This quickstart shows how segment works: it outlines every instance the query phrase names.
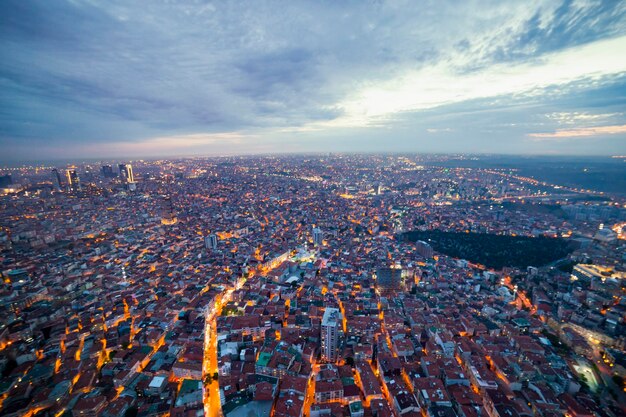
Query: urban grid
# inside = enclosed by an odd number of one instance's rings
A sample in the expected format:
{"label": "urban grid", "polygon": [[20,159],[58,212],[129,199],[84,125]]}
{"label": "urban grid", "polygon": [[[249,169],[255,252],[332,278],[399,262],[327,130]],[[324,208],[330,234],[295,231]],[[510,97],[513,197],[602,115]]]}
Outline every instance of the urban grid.
{"label": "urban grid", "polygon": [[3,195],[0,201],[1,320],[0,327],[0,416],[106,417],[129,416],[415,417],[620,416],[625,412],[626,200],[609,193],[538,180],[511,169],[450,167],[450,161],[471,161],[473,156],[318,154],[313,155],[228,157],[119,161],[62,166],[25,166],[5,169],[0,177]]}

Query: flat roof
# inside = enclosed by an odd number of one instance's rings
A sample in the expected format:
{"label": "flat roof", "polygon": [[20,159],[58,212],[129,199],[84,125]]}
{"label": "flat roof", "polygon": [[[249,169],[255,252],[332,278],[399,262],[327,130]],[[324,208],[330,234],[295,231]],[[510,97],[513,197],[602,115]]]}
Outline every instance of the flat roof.
{"label": "flat roof", "polygon": [[269,362],[272,356],[273,355],[267,352],[262,352],[262,354],[261,352],[257,361],[257,365],[265,367]]}
{"label": "flat roof", "polygon": [[334,325],[341,321],[342,317],[340,312],[339,309],[333,308],[326,308],[322,320],[322,324],[323,326]]}
{"label": "flat roof", "polygon": [[163,376],[155,376],[152,380],[149,385],[149,388],[160,388],[166,378]]}

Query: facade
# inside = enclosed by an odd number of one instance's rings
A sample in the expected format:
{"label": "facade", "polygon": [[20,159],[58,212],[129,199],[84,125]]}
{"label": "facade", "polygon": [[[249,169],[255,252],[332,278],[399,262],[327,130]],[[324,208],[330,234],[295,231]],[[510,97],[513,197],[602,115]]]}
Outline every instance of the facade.
{"label": "facade", "polygon": [[63,182],[61,176],[61,175],[58,170],[55,168],[51,170],[53,175],[52,178],[54,187],[56,191],[61,191],[63,187]]}
{"label": "facade", "polygon": [[321,342],[322,360],[328,362],[334,362],[338,359],[339,349],[339,341],[340,337],[342,316],[338,308],[326,308],[322,319],[321,328]]}
{"label": "facade", "polygon": [[129,183],[134,183],[134,176],[133,172],[132,165],[128,164],[119,164],[118,166],[119,168],[120,176],[124,182]]}
{"label": "facade", "polygon": [[396,290],[401,288],[402,284],[402,269],[398,268],[378,268],[377,271],[377,284],[379,288],[386,290]]}
{"label": "facade", "polygon": [[420,240],[415,243],[415,245],[417,253],[424,257],[429,258],[433,256],[433,250],[431,246],[431,245],[426,242]]}
{"label": "facade", "polygon": [[162,198],[161,205],[161,223],[165,225],[172,225],[178,222],[174,210],[173,204],[170,197],[167,196]]}
{"label": "facade", "polygon": [[71,192],[76,192],[81,191],[81,186],[79,177],[77,171],[74,169],[67,169],[66,171],[66,175],[68,186],[68,190]]}
{"label": "facade", "polygon": [[104,165],[101,167],[101,171],[104,178],[114,178],[115,176],[113,169],[111,165]]}
{"label": "facade", "polygon": [[205,237],[205,248],[209,250],[213,250],[217,249],[218,239],[216,234],[211,234]]}
{"label": "facade", "polygon": [[323,244],[323,233],[321,229],[316,227],[316,228],[313,229],[313,242],[315,246],[322,246]]}

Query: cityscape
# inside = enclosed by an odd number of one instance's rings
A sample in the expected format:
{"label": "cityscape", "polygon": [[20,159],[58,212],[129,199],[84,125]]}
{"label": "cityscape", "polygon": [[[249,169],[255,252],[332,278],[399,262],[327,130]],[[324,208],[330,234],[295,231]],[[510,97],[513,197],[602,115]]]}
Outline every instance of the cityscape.
{"label": "cityscape", "polygon": [[1,0],[0,13],[0,417],[625,417],[626,411],[626,1],[608,0],[289,0]]}
{"label": "cityscape", "polygon": [[0,210],[3,320],[0,329],[2,416],[395,416],[620,416],[624,411],[626,279],[626,195],[551,183],[508,168],[448,168],[489,158],[467,155],[406,155],[322,154],[125,161],[64,167],[30,166],[5,170]]}

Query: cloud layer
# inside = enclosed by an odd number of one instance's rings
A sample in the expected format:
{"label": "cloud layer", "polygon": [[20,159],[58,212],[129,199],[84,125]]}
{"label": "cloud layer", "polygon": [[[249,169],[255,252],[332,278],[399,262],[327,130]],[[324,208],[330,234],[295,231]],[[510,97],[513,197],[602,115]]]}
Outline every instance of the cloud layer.
{"label": "cloud layer", "polygon": [[[51,157],[138,156],[263,152],[334,151],[484,152],[525,153],[624,153],[626,133],[613,128],[625,125],[626,57],[626,4],[622,2],[588,1],[469,1],[465,2],[413,1],[328,2],[82,1],[52,2],[10,0],[3,2],[0,25],[0,140],[5,160]],[[575,142],[540,140],[565,132],[588,132]],[[556,117],[560,114],[588,117]]]}

